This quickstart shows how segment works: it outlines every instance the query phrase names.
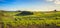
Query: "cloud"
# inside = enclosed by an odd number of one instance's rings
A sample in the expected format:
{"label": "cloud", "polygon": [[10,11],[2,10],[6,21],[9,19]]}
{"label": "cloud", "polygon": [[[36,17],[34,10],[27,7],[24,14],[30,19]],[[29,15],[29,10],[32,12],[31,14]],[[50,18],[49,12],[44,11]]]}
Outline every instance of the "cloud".
{"label": "cloud", "polygon": [[60,4],[60,0],[55,0],[54,3],[56,4]]}
{"label": "cloud", "polygon": [[60,4],[60,0],[46,0],[47,2],[51,2],[55,4]]}
{"label": "cloud", "polygon": [[47,0],[45,1],[50,1],[50,2],[54,0]]}

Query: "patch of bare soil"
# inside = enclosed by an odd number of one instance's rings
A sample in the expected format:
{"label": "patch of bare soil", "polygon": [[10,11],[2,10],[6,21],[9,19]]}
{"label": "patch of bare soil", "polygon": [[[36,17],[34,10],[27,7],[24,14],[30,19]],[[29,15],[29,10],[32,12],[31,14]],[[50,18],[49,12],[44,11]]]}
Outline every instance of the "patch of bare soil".
{"label": "patch of bare soil", "polygon": [[60,28],[59,26],[53,25],[33,25],[23,26],[21,25],[16,28]]}
{"label": "patch of bare soil", "polygon": [[[9,24],[8,25],[7,23],[6,28],[60,28],[60,26],[52,25],[47,24],[39,25],[34,24],[32,25],[25,26],[23,25],[13,26]],[[4,28],[3,24],[1,22],[0,24],[0,28]]]}
{"label": "patch of bare soil", "polygon": [[2,24],[0,22],[0,28],[2,28]]}
{"label": "patch of bare soil", "polygon": [[27,28],[27,26],[22,25],[18,25],[17,28]]}
{"label": "patch of bare soil", "polygon": [[6,27],[9,28],[17,28],[11,25],[7,24]]}

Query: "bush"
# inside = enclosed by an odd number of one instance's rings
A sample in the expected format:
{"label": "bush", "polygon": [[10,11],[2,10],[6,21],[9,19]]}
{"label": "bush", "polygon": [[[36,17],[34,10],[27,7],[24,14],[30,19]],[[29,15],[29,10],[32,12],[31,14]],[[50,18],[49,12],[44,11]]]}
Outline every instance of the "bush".
{"label": "bush", "polygon": [[22,16],[25,15],[33,15],[33,12],[25,11],[20,12],[22,13],[17,14],[17,16],[22,15]]}

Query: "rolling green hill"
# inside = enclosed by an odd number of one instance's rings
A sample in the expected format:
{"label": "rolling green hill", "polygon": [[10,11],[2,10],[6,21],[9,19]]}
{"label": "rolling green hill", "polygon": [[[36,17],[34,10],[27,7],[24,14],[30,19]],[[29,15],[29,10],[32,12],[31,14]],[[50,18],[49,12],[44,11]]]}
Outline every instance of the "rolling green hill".
{"label": "rolling green hill", "polygon": [[[3,24],[4,28],[6,28],[7,24],[12,25],[10,26],[16,27],[20,25],[26,26],[35,24],[36,25],[42,25],[40,24],[44,25],[43,24],[53,25],[60,26],[60,11],[54,12],[56,11],[44,12],[29,12],[29,14],[32,13],[34,14],[28,15],[23,15],[25,14],[29,11],[25,12],[24,13],[22,12],[14,11],[9,12],[11,11],[0,11],[0,22],[4,24],[4,26]],[[21,15],[20,13],[22,13],[24,14]],[[18,14],[17,16],[15,15]]]}

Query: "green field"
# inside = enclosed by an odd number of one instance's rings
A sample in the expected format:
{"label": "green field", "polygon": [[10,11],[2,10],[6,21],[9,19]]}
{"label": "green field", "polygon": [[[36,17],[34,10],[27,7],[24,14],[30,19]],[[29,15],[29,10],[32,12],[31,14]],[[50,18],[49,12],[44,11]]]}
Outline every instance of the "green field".
{"label": "green field", "polygon": [[[6,28],[8,24],[11,28],[15,27],[13,28],[18,28],[18,26],[25,26],[22,28],[26,27],[26,28],[30,25],[35,25],[33,26],[38,25],[49,25],[47,26],[51,25],[52,27],[52,25],[59,26],[60,28],[60,11],[55,12],[55,11],[43,12],[33,12],[33,14],[31,15],[20,15],[16,16],[16,14],[19,14],[23,12],[13,11],[0,11],[0,22],[4,28]],[[33,27],[32,26],[32,28],[33,28]]]}

